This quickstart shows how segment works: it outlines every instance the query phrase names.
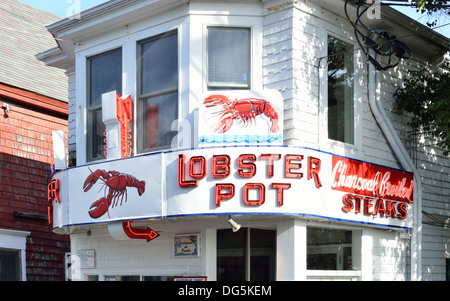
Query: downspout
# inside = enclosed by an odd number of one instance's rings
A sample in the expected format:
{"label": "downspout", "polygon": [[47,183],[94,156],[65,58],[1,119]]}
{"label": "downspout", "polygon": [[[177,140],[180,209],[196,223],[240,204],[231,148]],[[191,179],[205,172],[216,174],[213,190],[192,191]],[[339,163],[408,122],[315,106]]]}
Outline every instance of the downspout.
{"label": "downspout", "polygon": [[413,225],[411,241],[411,280],[420,282],[422,274],[422,188],[421,177],[414,163],[407,152],[399,137],[382,106],[380,92],[380,72],[376,70],[372,63],[368,63],[368,98],[371,111],[399,161],[403,169],[414,172],[414,194],[415,198],[413,207],[414,211]]}

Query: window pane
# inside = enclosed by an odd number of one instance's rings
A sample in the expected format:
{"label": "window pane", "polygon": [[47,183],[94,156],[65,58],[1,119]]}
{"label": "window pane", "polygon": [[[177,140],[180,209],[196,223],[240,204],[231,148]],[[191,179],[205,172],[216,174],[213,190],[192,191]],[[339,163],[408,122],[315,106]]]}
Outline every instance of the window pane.
{"label": "window pane", "polygon": [[217,280],[222,281],[242,281],[246,280],[257,281],[274,281],[276,272],[276,230],[271,230],[242,228],[237,232],[233,232],[231,229],[217,230]]}
{"label": "window pane", "polygon": [[140,103],[139,138],[138,143],[140,151],[152,150],[170,148],[173,139],[176,135],[178,131],[172,131],[171,127],[174,121],[178,120],[178,40],[176,32],[166,34],[155,37],[140,43],[140,92],[141,90]]}
{"label": "window pane", "polygon": [[352,270],[352,232],[345,230],[307,227],[307,270]]}
{"label": "window pane", "polygon": [[104,157],[104,153],[105,149],[104,147],[105,143],[104,141],[105,137],[104,135],[105,127],[102,120],[102,109],[94,109],[89,111],[88,116],[89,120],[88,124],[89,126],[88,137],[90,137],[89,142],[90,140],[89,147],[90,153],[92,158],[97,158]]}
{"label": "window pane", "polygon": [[88,94],[89,98],[87,104],[88,108],[87,123],[88,128],[87,132],[88,156],[88,160],[104,157],[104,136],[105,126],[102,121],[102,94],[113,91],[117,91],[121,96],[122,92],[122,50],[118,49],[110,52],[92,57],[88,59]]}
{"label": "window pane", "polygon": [[446,258],[446,281],[450,281],[450,258]]}
{"label": "window pane", "polygon": [[250,81],[250,29],[246,28],[208,28],[208,86],[216,88],[221,87],[233,87],[248,88]]}
{"label": "window pane", "polygon": [[20,269],[20,260],[19,251],[8,250],[0,249],[0,281],[20,281],[21,276]]}
{"label": "window pane", "polygon": [[178,83],[178,47],[177,34],[170,34],[170,35],[157,38],[143,44],[141,50],[141,65],[142,77],[141,94],[153,93],[161,91],[177,89]]}
{"label": "window pane", "polygon": [[171,126],[174,120],[178,119],[178,92],[172,93],[146,99],[146,106],[144,119],[145,129],[144,127],[145,149],[149,149],[165,147],[170,147],[171,143],[177,132],[171,130]]}
{"label": "window pane", "polygon": [[99,281],[99,275],[88,275],[87,277],[87,281]]}
{"label": "window pane", "polygon": [[276,261],[276,231],[272,230],[254,229],[250,229],[250,281],[275,281]]}
{"label": "window pane", "polygon": [[241,229],[237,232],[233,232],[231,229],[217,230],[217,281],[246,281],[246,263],[247,229]]}
{"label": "window pane", "polygon": [[354,143],[354,78],[353,55],[353,46],[330,36],[328,39],[328,138],[335,140],[352,144]]}
{"label": "window pane", "polygon": [[91,108],[101,106],[102,100],[102,94],[113,91],[117,91],[120,95],[122,92],[122,53],[121,48],[117,50],[90,58],[89,59],[90,72],[89,77],[89,107]]}

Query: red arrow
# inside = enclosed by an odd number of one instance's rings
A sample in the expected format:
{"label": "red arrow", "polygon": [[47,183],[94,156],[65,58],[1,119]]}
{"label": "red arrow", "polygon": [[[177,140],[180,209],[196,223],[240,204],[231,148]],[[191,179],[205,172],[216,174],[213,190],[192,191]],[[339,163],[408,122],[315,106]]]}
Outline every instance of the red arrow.
{"label": "red arrow", "polygon": [[146,239],[147,241],[148,242],[160,236],[158,233],[151,229],[147,227],[146,229],[138,229],[134,228],[131,226],[131,222],[124,222],[122,223],[124,232],[129,238],[136,239]]}

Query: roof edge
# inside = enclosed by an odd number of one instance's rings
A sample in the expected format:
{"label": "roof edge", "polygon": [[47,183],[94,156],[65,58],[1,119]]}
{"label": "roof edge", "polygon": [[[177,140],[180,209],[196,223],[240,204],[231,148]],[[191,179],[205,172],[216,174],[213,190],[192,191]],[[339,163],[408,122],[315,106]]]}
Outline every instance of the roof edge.
{"label": "roof edge", "polygon": [[0,83],[0,96],[7,100],[12,100],[19,103],[45,111],[47,111],[62,117],[67,118],[68,114],[68,105],[67,101],[61,100],[43,95],[17,87],[12,86]]}
{"label": "roof edge", "polygon": [[[137,3],[147,1],[145,0],[112,0],[96,6],[81,12],[80,14],[74,15],[58,21],[52,24],[47,25],[46,28],[48,31],[54,35],[64,31],[85,22],[96,18],[106,14],[113,10],[121,9],[131,5],[135,5]],[[158,2],[162,0],[154,0],[154,2]]]}

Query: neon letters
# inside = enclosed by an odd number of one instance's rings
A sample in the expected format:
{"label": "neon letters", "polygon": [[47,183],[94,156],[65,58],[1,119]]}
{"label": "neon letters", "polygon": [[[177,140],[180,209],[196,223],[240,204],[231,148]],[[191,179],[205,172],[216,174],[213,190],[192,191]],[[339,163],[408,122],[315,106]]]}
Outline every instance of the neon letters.
{"label": "neon letters", "polygon": [[[186,155],[182,154],[178,158],[178,187],[198,187],[199,181],[207,176],[207,161],[205,157],[201,156],[192,156],[187,163]],[[274,164],[284,164],[284,179],[303,179],[302,161],[304,160],[304,155],[285,154],[283,160],[281,154],[260,154],[259,160],[266,162],[266,179],[274,178]],[[264,204],[266,200],[266,189],[273,189],[277,191],[277,206],[283,206],[284,200],[284,196],[283,192],[291,187],[291,183],[271,183],[268,188],[262,183],[256,183],[251,182],[244,184],[242,190],[242,199],[245,205],[250,206],[259,206]],[[229,155],[212,155],[210,174],[213,179],[222,179],[226,178],[232,174],[234,165]],[[255,163],[258,159],[256,155],[252,154],[241,154],[236,158],[238,167],[236,171],[237,176],[241,178],[251,179],[255,176],[257,172],[261,173],[265,171],[258,171]],[[233,198],[236,193],[235,183],[215,183],[215,192],[214,203],[216,207],[221,206],[221,202]],[[308,156],[307,160],[306,169],[306,178],[309,180],[314,179],[314,183],[317,189],[322,186],[319,174],[321,169],[321,159]],[[250,196],[250,191],[254,191],[258,197],[253,200]],[[187,180],[186,171],[186,165],[188,169],[187,173],[192,180]],[[279,163],[275,162],[283,161]]]}
{"label": "neon letters", "polygon": [[[298,154],[265,153],[258,155],[250,153],[237,155],[233,158],[226,154],[211,155],[208,159],[201,155],[188,158],[183,154],[178,155],[178,186],[186,188],[196,188],[204,181],[215,185],[211,190],[214,195],[213,206],[220,207],[223,202],[238,197],[243,205],[256,207],[268,202],[267,195],[275,195],[275,203],[278,208],[285,204],[284,196],[286,191],[301,181],[310,181],[312,187],[318,189],[323,188],[322,179],[326,184],[326,191],[338,191],[345,192],[338,198],[342,198],[341,206],[337,198],[336,210],[341,209],[345,214],[351,212],[368,216],[376,216],[390,218],[403,219],[407,217],[408,204],[412,204],[414,183],[413,174],[406,172],[347,158],[332,155],[330,167],[329,162],[325,160],[328,171],[322,170],[323,163],[320,158]],[[311,201],[306,194],[298,197]],[[271,190],[276,193],[267,194]],[[266,183],[273,178],[273,182]]]}
{"label": "neon letters", "polygon": [[47,193],[49,205],[48,208],[48,220],[49,224],[52,224],[53,210],[53,208],[52,203],[54,199],[56,203],[61,203],[60,197],[59,195],[60,187],[60,183],[58,179],[55,179],[48,184],[48,189]]}
{"label": "neon letters", "polygon": [[347,213],[352,211],[356,214],[363,214],[369,216],[376,216],[403,219],[407,218],[407,204],[413,202],[413,191],[414,183],[412,174],[355,160],[333,156],[332,160],[331,189],[345,192],[349,192],[342,197],[342,211]]}

